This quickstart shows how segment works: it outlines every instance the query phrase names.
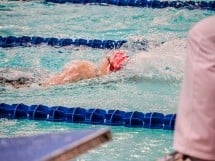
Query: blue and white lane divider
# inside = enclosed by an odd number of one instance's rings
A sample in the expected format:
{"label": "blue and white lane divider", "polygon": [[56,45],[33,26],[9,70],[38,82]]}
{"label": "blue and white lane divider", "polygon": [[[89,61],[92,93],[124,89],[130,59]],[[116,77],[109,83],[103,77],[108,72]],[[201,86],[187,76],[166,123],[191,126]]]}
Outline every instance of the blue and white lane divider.
{"label": "blue and white lane divider", "polygon": [[177,0],[179,1],[172,0],[174,1],[169,1],[163,0],[165,1],[151,0],[46,0],[46,2],[59,3],[67,3],[86,4],[90,3],[95,4],[107,4],[121,6],[143,7],[154,8],[162,8],[171,7],[179,9],[184,8],[192,10],[195,9],[200,9],[215,10],[215,1],[183,1]]}
{"label": "blue and white lane divider", "polygon": [[62,106],[56,106],[50,107],[43,105],[33,105],[29,106],[24,104],[11,104],[0,103],[0,118],[17,119],[43,120],[51,121],[64,122],[78,123],[95,124],[105,125],[118,126],[133,127],[144,128],[157,129],[174,130],[176,114],[169,114],[165,115],[161,113],[156,112],[152,112],[144,113],[136,111],[131,112],[127,112],[120,110],[114,109],[116,110],[106,110],[95,108],[86,109],[79,107],[72,107],[70,108]]}
{"label": "blue and white lane divider", "polygon": [[85,46],[93,48],[108,49],[116,49],[120,48],[123,44],[127,42],[126,40],[121,40],[117,41],[111,40],[103,40],[95,39],[91,40],[83,39],[76,39],[64,38],[60,39],[53,37],[47,38],[36,36],[31,37],[29,36],[23,36],[19,37],[13,36],[4,37],[0,36],[0,47],[5,48],[22,46],[24,47],[37,46],[35,45],[45,44],[56,47],[72,46]]}

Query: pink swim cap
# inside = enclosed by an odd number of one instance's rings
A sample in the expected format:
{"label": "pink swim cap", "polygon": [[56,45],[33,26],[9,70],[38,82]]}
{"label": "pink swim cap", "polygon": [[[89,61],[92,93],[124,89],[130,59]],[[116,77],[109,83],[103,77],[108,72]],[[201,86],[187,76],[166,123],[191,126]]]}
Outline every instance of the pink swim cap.
{"label": "pink swim cap", "polygon": [[109,71],[114,72],[112,71],[117,71],[121,69],[122,69],[123,66],[128,59],[128,57],[125,53],[124,51],[115,51],[112,56],[111,56],[109,60],[110,63],[109,67]]}

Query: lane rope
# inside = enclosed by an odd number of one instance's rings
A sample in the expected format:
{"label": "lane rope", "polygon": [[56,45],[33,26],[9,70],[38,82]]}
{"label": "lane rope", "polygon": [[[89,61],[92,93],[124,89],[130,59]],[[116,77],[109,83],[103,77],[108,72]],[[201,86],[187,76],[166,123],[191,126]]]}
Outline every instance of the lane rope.
{"label": "lane rope", "polygon": [[87,109],[79,107],[73,107],[55,106],[49,107],[41,104],[37,105],[32,105],[28,106],[28,105],[22,103],[18,104],[12,104],[0,103],[0,118],[15,119],[43,120],[61,122],[81,123],[90,124],[108,125],[113,126],[138,127],[137,128],[161,129],[170,130],[174,130],[175,124],[176,114],[165,114],[157,112],[149,112],[145,113],[136,111],[130,112],[114,109],[116,110],[106,110],[97,108],[93,108]]}
{"label": "lane rope", "polygon": [[57,47],[72,46],[85,46],[93,48],[108,49],[116,49],[120,48],[123,44],[127,42],[126,40],[117,40],[119,41],[111,40],[104,40],[94,39],[90,40],[84,39],[79,39],[63,38],[61,39],[53,37],[47,38],[36,36],[31,37],[29,36],[23,36],[19,37],[13,36],[4,37],[0,36],[0,47],[5,48],[9,48],[21,46],[26,47],[36,46],[38,45],[45,44],[51,46]]}
{"label": "lane rope", "polygon": [[214,10],[215,10],[215,1],[183,1],[177,0],[179,1],[172,0],[174,1],[169,1],[147,0],[46,0],[45,2],[59,3],[60,4],[66,3],[83,4],[98,4],[102,5],[103,4],[107,4],[119,6],[124,6],[139,7],[146,8],[144,7],[151,8],[158,8],[160,9],[170,7],[178,9],[187,9],[191,10],[195,9]]}

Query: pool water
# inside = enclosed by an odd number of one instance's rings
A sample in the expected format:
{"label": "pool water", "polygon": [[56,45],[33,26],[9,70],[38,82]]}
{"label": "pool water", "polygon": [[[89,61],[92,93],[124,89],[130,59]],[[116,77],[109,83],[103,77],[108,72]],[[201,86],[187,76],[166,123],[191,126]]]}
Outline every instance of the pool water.
{"label": "pool water", "polygon": [[[118,109],[126,111],[155,112],[161,112],[165,114],[172,113],[176,113],[180,90],[181,83],[183,76],[186,36],[188,31],[191,26],[201,19],[214,14],[214,11],[198,10],[179,10],[171,8],[160,9],[121,7],[106,5],[53,4],[38,1],[36,2],[1,2],[0,7],[0,36],[40,36],[45,37],[99,39],[104,40],[108,39],[117,40],[125,39],[129,42],[123,47],[130,55],[132,63],[120,72],[114,73],[104,77],[88,80],[84,80],[76,83],[43,88],[35,84],[28,88],[22,88],[16,89],[9,86],[0,86],[0,102],[11,104],[16,103],[23,103],[28,105],[37,104],[43,104],[49,106],[53,106],[60,105],[68,107],[74,107],[110,109]],[[112,130],[113,136],[113,141],[78,157],[77,161],[103,160],[107,161],[111,160],[122,161],[126,160],[133,161],[141,160],[148,161],[154,160],[172,150],[173,131],[120,127],[107,127]],[[29,74],[33,72],[36,77],[39,72],[45,78],[47,73],[56,73],[63,69],[64,65],[68,63],[72,60],[83,59],[98,62],[109,50],[95,49],[84,47],[68,47],[58,48],[42,45],[43,46],[31,47],[0,48],[0,68],[23,71]],[[14,120],[0,119],[0,137],[10,137],[21,136],[60,131],[75,130],[86,128],[104,128],[108,126],[78,124],[23,120]],[[140,46],[135,46],[135,41],[140,41],[147,38],[151,44],[147,51],[140,50]]]}

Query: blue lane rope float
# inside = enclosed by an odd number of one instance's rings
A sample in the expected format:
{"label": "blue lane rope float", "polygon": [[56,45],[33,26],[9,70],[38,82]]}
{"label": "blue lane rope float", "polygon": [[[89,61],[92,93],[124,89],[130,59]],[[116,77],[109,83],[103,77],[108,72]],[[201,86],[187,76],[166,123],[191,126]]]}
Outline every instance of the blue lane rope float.
{"label": "blue lane rope float", "polygon": [[59,3],[69,3],[82,4],[86,4],[90,3],[95,4],[107,4],[121,6],[143,7],[154,8],[162,8],[171,7],[179,9],[184,8],[192,10],[195,9],[200,9],[215,10],[215,1],[170,1],[146,0],[46,0],[46,2]]}
{"label": "blue lane rope float", "polygon": [[79,107],[72,107],[72,108],[61,106],[56,106],[50,107],[43,105],[30,105],[30,106],[23,104],[13,104],[11,105],[3,103],[0,103],[0,118],[17,119],[43,120],[61,122],[79,123],[94,124],[117,126],[133,127],[144,128],[157,129],[174,130],[176,117],[176,114],[169,114],[165,115],[161,113],[155,112],[144,113],[136,111],[130,112],[123,111],[119,110],[107,110],[95,108],[86,109]]}
{"label": "blue lane rope float", "polygon": [[127,42],[126,40],[121,40],[117,41],[111,40],[101,40],[95,39],[91,40],[83,39],[75,39],[65,38],[59,39],[54,37],[46,38],[41,37],[37,36],[29,37],[31,36],[23,36],[19,37],[13,36],[4,37],[0,36],[0,47],[4,48],[15,47],[21,46],[26,47],[34,46],[42,44],[46,44],[50,46],[58,47],[71,46],[71,45],[78,46],[85,46],[93,48],[108,49],[116,49],[120,48],[123,44]]}

